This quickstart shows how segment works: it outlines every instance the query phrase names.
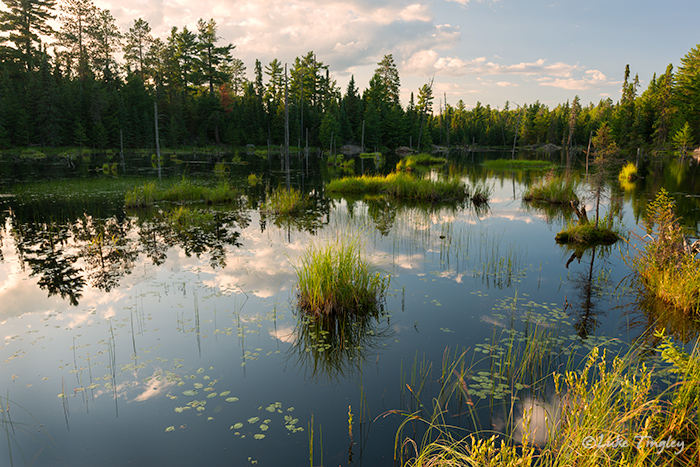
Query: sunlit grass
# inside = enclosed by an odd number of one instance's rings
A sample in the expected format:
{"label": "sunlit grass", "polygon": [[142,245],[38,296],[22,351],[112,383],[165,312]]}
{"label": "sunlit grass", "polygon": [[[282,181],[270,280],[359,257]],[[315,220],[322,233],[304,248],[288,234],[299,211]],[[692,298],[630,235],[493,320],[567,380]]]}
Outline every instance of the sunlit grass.
{"label": "sunlit grass", "polygon": [[403,199],[435,201],[464,200],[467,196],[466,187],[464,183],[456,179],[437,181],[418,178],[405,173],[396,172],[385,176],[370,176],[366,175],[333,180],[327,184],[326,189],[330,192],[357,194],[384,194]]}
{"label": "sunlit grass", "polygon": [[409,172],[415,170],[419,167],[424,167],[444,165],[447,161],[446,158],[435,156],[425,153],[421,153],[419,154],[406,156],[399,161],[396,166],[396,171],[407,171]]}
{"label": "sunlit grass", "polygon": [[[579,367],[557,368],[533,385],[524,386],[516,373],[517,386],[530,388],[521,392],[526,396],[510,406],[510,411],[518,413],[512,433],[495,433],[491,429],[472,432],[451,424],[450,401],[463,400],[457,407],[470,413],[475,409],[465,381],[472,371],[464,365],[464,355],[443,362],[442,391],[430,404],[420,404],[423,410],[406,413],[395,439],[395,458],[404,466],[492,466],[507,467],[538,465],[550,467],[586,466],[621,467],[625,466],[672,465],[687,467],[699,465],[698,437],[700,397],[700,348],[696,345],[689,354],[660,333],[655,336],[663,342],[657,350],[671,373],[676,375],[676,383],[666,385],[666,390],[658,390],[657,374],[640,361],[634,347],[626,354],[611,355],[595,346]],[[416,425],[424,425],[423,436],[417,437]],[[407,385],[412,394],[418,398],[419,391]],[[553,385],[553,391],[541,391]]]}
{"label": "sunlit grass", "polygon": [[640,284],[651,294],[680,312],[691,314],[696,317],[700,311],[700,261],[697,257],[697,249],[690,245],[675,215],[675,202],[662,187],[653,202],[648,205],[645,221],[646,233],[644,237],[645,243],[643,249],[638,250],[635,257],[628,261],[635,272]]}

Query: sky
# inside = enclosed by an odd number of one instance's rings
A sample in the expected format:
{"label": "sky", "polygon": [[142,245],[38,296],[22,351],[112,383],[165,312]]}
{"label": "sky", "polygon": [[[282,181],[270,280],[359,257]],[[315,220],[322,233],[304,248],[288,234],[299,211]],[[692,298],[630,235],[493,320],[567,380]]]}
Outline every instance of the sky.
{"label": "sky", "polygon": [[632,76],[638,75],[643,91],[655,73],[660,76],[671,63],[677,68],[682,57],[700,42],[697,26],[700,4],[697,0],[563,0],[437,0],[419,3],[411,0],[197,0],[94,0],[98,7],[110,10],[124,33],[138,17],[148,21],[156,37],[166,38],[172,26],[196,31],[196,20],[214,18],[222,42],[236,45],[233,54],[246,64],[248,76],[252,78],[255,60],[259,59],[264,66],[275,58],[290,65],[311,50],[329,69],[343,93],[352,74],[360,91],[366,88],[378,62],[387,54],[392,54],[400,73],[402,105],[406,106],[412,92],[417,96],[420,87],[434,77],[435,112],[439,111],[444,98],[453,107],[461,99],[469,109],[479,103],[501,109],[508,100],[511,107],[539,102],[552,107],[579,96],[583,105],[609,98],[619,100],[625,65],[629,64]]}

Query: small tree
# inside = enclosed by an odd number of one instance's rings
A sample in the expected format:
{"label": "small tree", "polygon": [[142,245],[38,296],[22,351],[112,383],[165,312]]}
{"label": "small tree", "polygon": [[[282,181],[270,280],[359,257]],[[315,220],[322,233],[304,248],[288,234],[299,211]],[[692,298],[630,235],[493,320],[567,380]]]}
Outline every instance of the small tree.
{"label": "small tree", "polygon": [[686,121],[683,127],[675,133],[672,139],[673,144],[677,147],[681,154],[681,155],[685,155],[688,148],[693,145],[693,138],[689,123]]}

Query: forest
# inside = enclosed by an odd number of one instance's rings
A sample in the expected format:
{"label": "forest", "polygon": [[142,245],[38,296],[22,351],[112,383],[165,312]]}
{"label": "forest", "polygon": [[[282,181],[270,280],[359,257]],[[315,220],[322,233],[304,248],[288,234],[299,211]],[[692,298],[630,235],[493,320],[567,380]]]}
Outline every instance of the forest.
{"label": "forest", "polygon": [[[174,25],[165,41],[152,35],[148,21],[136,18],[128,31],[121,31],[110,11],[98,8],[89,0],[3,0],[7,11],[0,11],[0,150],[34,147],[154,148],[156,105],[161,144],[168,147],[226,145],[278,146],[285,143],[285,116],[289,123],[289,145],[331,148],[353,143],[371,149],[392,150],[404,145],[421,150],[436,145],[502,146],[551,144],[563,147],[585,147],[594,131],[606,123],[622,151],[658,151],[693,148],[700,140],[700,44],[692,48],[674,69],[673,63],[652,78],[644,91],[628,66],[624,68],[624,79],[618,103],[609,98],[584,105],[577,96],[551,109],[538,101],[514,109],[507,100],[501,110],[477,102],[473,107],[461,100],[453,105],[440,97],[437,109],[432,79],[412,93],[406,107],[399,101],[400,77],[392,53],[383,57],[364,91],[352,77],[343,93],[326,64],[311,51],[296,58],[289,66],[276,59],[267,64],[255,60],[252,81],[247,78],[246,65],[235,57],[236,45],[223,43],[215,19],[198,21],[196,30]],[[57,18],[58,30],[49,24]]]}

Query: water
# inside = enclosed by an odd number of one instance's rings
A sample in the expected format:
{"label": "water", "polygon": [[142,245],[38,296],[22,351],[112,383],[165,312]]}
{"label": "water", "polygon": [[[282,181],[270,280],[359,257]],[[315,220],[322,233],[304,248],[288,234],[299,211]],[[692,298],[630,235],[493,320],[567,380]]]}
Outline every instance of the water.
{"label": "water", "polygon": [[[429,401],[439,378],[444,352],[482,355],[510,329],[520,333],[537,328],[557,337],[552,366],[599,343],[618,349],[645,333],[650,316],[632,305],[638,298],[623,279],[630,273],[621,256],[630,252],[626,242],[576,253],[553,242],[567,216],[522,204],[521,192],[542,173],[529,171],[486,171],[478,162],[498,155],[469,153],[450,157],[469,185],[481,180],[494,188],[487,210],[470,206],[419,206],[384,200],[363,201],[327,197],[322,188],[330,170],[322,161],[295,159],[290,183],[314,194],[314,209],[297,219],[262,217],[257,209],[267,189],[286,183],[277,161],[248,155],[223,175],[247,191],[242,206],[200,207],[211,215],[206,222],[176,226],[161,213],[168,205],[150,211],[124,210],[121,182],[94,171],[103,161],[82,161],[51,173],[62,176],[91,176],[107,187],[94,196],[49,194],[3,198],[0,274],[0,320],[3,332],[0,348],[0,394],[5,409],[2,420],[7,440],[0,452],[3,464],[26,465],[298,465],[309,461],[310,436],[313,428],[313,465],[392,465],[395,433],[402,417],[391,411],[418,408],[413,394],[421,384],[421,367],[426,378],[421,400]],[[343,338],[358,345],[341,346],[338,335],[319,338],[295,309],[295,263],[307,244],[339,236],[361,236],[367,253],[392,279],[382,316],[354,323]],[[613,181],[603,211],[616,207],[626,228],[635,228],[646,202],[661,185],[676,195],[685,226],[697,230],[696,166],[670,161],[649,163],[647,177],[625,192]],[[476,379],[467,381],[482,415],[480,427],[502,429],[505,405],[488,406],[495,389],[485,390]],[[165,162],[166,175],[212,178],[214,160],[194,155]],[[3,165],[3,183],[8,187],[29,184],[47,171],[39,162]],[[130,174],[154,178],[153,166],[127,161]],[[375,168],[372,161],[357,161],[356,169],[387,171],[396,162],[388,158],[384,167]],[[252,172],[264,174],[262,183],[249,188],[245,178]],[[348,430],[348,409],[353,413],[353,445]],[[696,332],[683,326],[684,340],[693,340]],[[455,417],[456,422],[470,428],[471,420]]]}

